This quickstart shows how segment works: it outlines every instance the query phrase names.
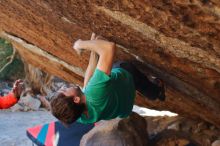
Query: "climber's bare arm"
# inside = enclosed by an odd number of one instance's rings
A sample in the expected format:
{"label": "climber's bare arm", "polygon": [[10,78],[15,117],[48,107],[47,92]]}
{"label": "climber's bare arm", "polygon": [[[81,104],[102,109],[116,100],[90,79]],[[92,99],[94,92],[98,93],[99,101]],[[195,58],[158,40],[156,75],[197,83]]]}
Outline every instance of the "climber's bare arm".
{"label": "climber's bare arm", "polygon": [[115,44],[112,42],[107,41],[103,40],[87,40],[85,41],[81,40],[77,40],[74,44],[73,48],[78,51],[79,50],[83,49],[90,50],[96,52],[99,56],[99,58],[97,66],[98,69],[104,72],[108,75],[110,75],[112,67],[115,51]]}
{"label": "climber's bare arm", "polygon": [[93,51],[91,51],[89,62],[85,75],[84,82],[84,86],[82,87],[85,87],[93,74],[97,65],[99,57],[97,53]]}
{"label": "climber's bare arm", "polygon": [[[97,53],[93,51],[91,51],[90,56],[89,63],[86,70],[84,80],[84,84],[83,88],[85,87],[93,74],[97,65],[99,57]],[[94,34],[96,33],[92,33],[91,40],[93,40],[97,39],[96,35]]]}

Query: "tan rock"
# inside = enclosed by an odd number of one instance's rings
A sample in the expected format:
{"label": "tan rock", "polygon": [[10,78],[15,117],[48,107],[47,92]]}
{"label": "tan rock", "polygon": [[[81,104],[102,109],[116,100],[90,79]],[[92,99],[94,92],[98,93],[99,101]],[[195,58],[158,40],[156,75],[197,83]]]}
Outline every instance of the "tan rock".
{"label": "tan rock", "polygon": [[220,146],[220,140],[217,140],[213,142],[211,146]]}
{"label": "tan rock", "polygon": [[119,119],[119,118],[107,121],[101,121],[97,123],[98,125],[96,126],[90,131],[81,139],[80,146],[98,146],[96,145],[103,146],[122,146],[120,145],[129,146],[146,146],[148,142],[147,125],[143,117],[140,117],[138,114],[134,113],[127,118],[125,119]]}
{"label": "tan rock", "polygon": [[84,1],[42,0],[36,1],[20,0],[14,1],[10,0],[0,1],[0,36],[10,40],[23,58],[27,62],[67,81],[82,84],[84,74],[88,61],[89,53],[85,52],[80,58],[72,49],[73,42],[78,39],[89,39],[92,31],[112,41],[116,42],[117,46],[116,60],[132,60],[139,69],[147,75],[150,73],[163,79],[166,84],[166,94],[167,98],[165,102],[151,101],[142,98],[139,94],[136,100],[136,104],[156,109],[172,111],[181,115],[202,119],[220,128],[220,120],[219,116],[220,104],[220,46],[219,12],[220,2],[215,0],[204,1],[198,0],[188,1],[173,0],[175,1],[118,1],[114,0],[96,1]]}

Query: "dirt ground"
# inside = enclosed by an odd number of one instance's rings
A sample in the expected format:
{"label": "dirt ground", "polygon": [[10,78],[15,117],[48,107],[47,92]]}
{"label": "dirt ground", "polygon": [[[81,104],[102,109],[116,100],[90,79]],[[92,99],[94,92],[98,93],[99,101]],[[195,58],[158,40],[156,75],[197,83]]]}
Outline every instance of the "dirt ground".
{"label": "dirt ground", "polygon": [[28,138],[26,135],[26,129],[33,126],[40,124],[44,124],[52,121],[55,120],[49,112],[45,111],[41,111],[23,112],[12,112],[3,110],[1,111],[0,112],[0,146],[32,146],[32,142]]}
{"label": "dirt ground", "polygon": [[[177,116],[175,113],[171,113],[166,111],[161,112],[142,108],[134,105],[133,111],[134,111],[145,117],[148,124],[148,133],[153,141],[157,142],[157,145],[164,145],[165,141],[167,144],[175,142],[184,143],[188,143],[193,142],[202,143],[199,145],[209,146],[215,141],[219,139],[219,129],[218,129],[210,124],[200,121],[196,121]],[[56,120],[50,113],[50,112],[40,109],[40,111],[22,112],[12,112],[8,110],[0,110],[0,146],[32,146],[32,142],[26,135],[26,129],[33,126],[41,124],[45,124],[50,122]],[[182,135],[178,136],[177,133],[185,133],[185,136]],[[173,132],[169,136],[169,131]],[[171,116],[173,117],[168,117],[168,115]]]}
{"label": "dirt ground", "polygon": [[[0,146],[32,146],[32,142],[31,141],[26,135],[26,129],[33,126],[41,124],[45,124],[54,120],[57,120],[49,113],[51,112],[46,111],[43,109],[39,110],[41,111],[20,112],[12,112],[9,110],[0,110]],[[175,114],[174,113],[160,112],[143,108],[137,107],[139,106],[134,106],[133,110],[143,116],[150,116],[154,115],[155,116],[170,115],[174,116]]]}

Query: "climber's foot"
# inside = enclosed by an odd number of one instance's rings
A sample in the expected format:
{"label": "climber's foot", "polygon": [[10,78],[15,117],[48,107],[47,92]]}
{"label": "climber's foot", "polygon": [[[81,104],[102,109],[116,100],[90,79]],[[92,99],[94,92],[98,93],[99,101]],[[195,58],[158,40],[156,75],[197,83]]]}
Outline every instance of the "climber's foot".
{"label": "climber's foot", "polygon": [[166,97],[165,94],[165,88],[164,81],[162,79],[155,77],[153,77],[153,76],[149,78],[151,82],[157,86],[158,88],[157,98],[162,101],[164,101]]}

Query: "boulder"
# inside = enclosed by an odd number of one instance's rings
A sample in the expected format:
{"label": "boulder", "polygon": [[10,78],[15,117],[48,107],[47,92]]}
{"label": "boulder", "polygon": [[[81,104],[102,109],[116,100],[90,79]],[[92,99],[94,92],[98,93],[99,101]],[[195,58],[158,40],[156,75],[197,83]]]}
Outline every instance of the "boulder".
{"label": "boulder", "polygon": [[114,119],[107,121],[102,121],[98,122],[94,128],[86,134],[85,134],[81,140],[80,145],[81,146],[107,146],[105,145],[112,146],[146,146],[148,142],[147,124],[144,118],[135,113],[132,113],[128,118],[124,119],[119,119],[121,118]]}
{"label": "boulder", "polygon": [[217,140],[213,142],[211,146],[220,146],[220,140]]}
{"label": "boulder", "polygon": [[17,104],[16,104],[12,107],[11,108],[12,111],[31,111],[29,110],[35,111],[39,110],[39,109],[41,105],[41,101],[33,96],[32,94],[27,94],[25,95],[20,97],[20,99]]}
{"label": "boulder", "polygon": [[88,63],[89,52],[85,52],[82,56],[78,56],[72,49],[73,42],[78,39],[89,39],[92,31],[116,43],[117,47],[116,60],[131,60],[141,71],[147,75],[151,74],[164,80],[166,87],[166,98],[165,102],[157,101],[151,101],[137,93],[136,103],[138,105],[161,110],[169,110],[184,116],[192,117],[196,119],[202,119],[213,124],[220,128],[220,118],[219,114],[220,108],[220,39],[220,30],[219,26],[220,16],[220,2],[216,0],[169,0],[165,1],[139,0],[86,0],[82,1],[56,0],[40,0],[36,1],[24,0],[5,0],[0,2],[0,36],[9,40],[20,54],[25,61],[49,73],[57,76],[67,81],[82,85],[85,70]]}

